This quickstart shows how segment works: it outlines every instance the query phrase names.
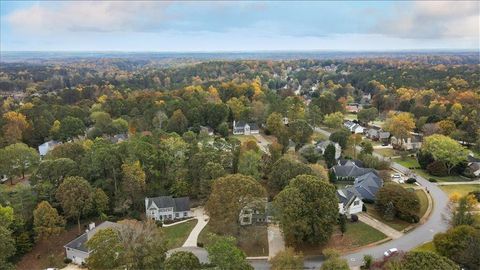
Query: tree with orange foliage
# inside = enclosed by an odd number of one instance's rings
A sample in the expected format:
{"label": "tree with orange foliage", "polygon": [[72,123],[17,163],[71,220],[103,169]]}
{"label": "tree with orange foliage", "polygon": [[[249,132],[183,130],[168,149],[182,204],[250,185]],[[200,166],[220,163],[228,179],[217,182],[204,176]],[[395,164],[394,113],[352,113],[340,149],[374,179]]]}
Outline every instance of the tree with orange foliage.
{"label": "tree with orange foliage", "polygon": [[403,141],[410,136],[410,132],[415,128],[415,122],[411,114],[406,112],[402,113],[396,114],[386,119],[384,126],[384,129],[390,132],[394,136],[401,141],[401,144],[403,144]]}

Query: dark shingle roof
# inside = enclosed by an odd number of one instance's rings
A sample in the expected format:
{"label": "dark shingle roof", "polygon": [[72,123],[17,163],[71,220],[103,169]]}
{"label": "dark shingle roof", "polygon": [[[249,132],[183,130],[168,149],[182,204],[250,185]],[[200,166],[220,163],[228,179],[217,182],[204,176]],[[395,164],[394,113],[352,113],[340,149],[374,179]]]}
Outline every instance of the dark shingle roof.
{"label": "dark shingle roof", "polygon": [[334,172],[337,177],[356,177],[361,176],[370,172],[375,172],[375,170],[370,168],[361,168],[354,164],[355,165],[335,165],[333,168]]}
{"label": "dark shingle roof", "polygon": [[161,197],[150,198],[146,198],[148,199],[148,203],[147,208],[151,206],[151,205],[153,201],[158,208],[166,208],[173,207],[175,212],[179,212],[186,211],[190,210],[190,204],[189,197],[184,197],[174,198],[171,196],[159,196]]}
{"label": "dark shingle roof", "polygon": [[363,175],[356,178],[354,182],[354,187],[356,191],[360,194],[360,197],[364,199],[375,200],[376,195],[377,191],[381,188],[383,184],[383,180],[375,173],[374,172],[370,172],[368,173]]}
{"label": "dark shingle roof", "polygon": [[91,238],[99,231],[103,229],[111,228],[121,226],[120,224],[112,222],[106,221],[105,221],[89,231],[84,233],[64,246],[65,247],[78,250],[85,252],[89,251],[86,245],[87,241]]}

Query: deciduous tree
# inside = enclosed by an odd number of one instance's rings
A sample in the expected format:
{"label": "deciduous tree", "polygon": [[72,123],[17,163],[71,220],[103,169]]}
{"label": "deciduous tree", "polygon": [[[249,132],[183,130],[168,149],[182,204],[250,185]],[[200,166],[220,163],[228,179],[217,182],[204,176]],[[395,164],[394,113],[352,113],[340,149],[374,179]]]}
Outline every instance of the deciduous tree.
{"label": "deciduous tree", "polygon": [[[277,217],[288,244],[300,244],[304,243],[315,244],[320,244],[324,243],[329,239],[334,227],[337,223],[338,213],[338,200],[336,197],[336,190],[334,186],[313,176],[305,175],[300,175],[293,179],[288,186],[275,197],[274,202],[275,207],[278,213]],[[302,208],[302,212],[297,210]]]}
{"label": "deciduous tree", "polygon": [[270,260],[271,268],[273,270],[282,270],[286,269],[293,270],[300,270],[304,269],[303,255],[300,253],[296,253],[293,248],[289,247],[288,247],[284,250],[279,252]]}
{"label": "deciduous tree", "polygon": [[165,270],[197,270],[201,269],[201,266],[199,260],[192,252],[184,251],[178,251],[169,256],[165,262]]}
{"label": "deciduous tree", "polygon": [[64,231],[65,221],[62,216],[59,215],[56,209],[51,206],[47,201],[41,201],[37,206],[33,213],[34,220],[33,221],[34,229],[37,241],[41,240],[48,239],[53,236],[57,236]]}
{"label": "deciduous tree", "polygon": [[234,269],[243,270],[250,270],[254,268],[246,261],[246,256],[244,252],[236,247],[236,239],[232,237],[216,236],[210,235],[212,244],[208,245],[206,248],[208,252],[208,257],[211,263],[212,263],[222,270]]}
{"label": "deciduous tree", "polygon": [[39,162],[39,155],[35,149],[29,147],[25,144],[21,143],[16,143],[8,146],[0,150],[0,166],[3,172],[10,176],[12,181],[14,176],[22,176],[23,179],[26,173],[36,167]]}
{"label": "deciduous tree", "polygon": [[334,113],[333,113],[325,115],[323,122],[328,127],[336,129],[341,128],[344,120],[344,117],[342,113],[340,112],[336,112]]}
{"label": "deciduous tree", "polygon": [[422,151],[426,152],[431,154],[435,160],[443,163],[447,169],[449,174],[450,174],[453,167],[466,160],[468,154],[467,150],[456,141],[448,137],[443,135],[436,134],[425,138],[422,147]]}

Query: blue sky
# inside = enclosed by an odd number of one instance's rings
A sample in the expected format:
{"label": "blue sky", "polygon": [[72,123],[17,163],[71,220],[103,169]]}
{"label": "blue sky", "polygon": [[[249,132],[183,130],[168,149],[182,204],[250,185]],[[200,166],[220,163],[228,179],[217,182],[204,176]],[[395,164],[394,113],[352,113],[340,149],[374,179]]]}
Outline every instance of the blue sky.
{"label": "blue sky", "polygon": [[0,48],[3,51],[213,51],[304,50],[335,50],[358,51],[434,49],[479,49],[480,3],[473,1],[440,2],[424,1],[381,2],[377,1],[317,2],[171,2],[164,1],[132,2],[110,1],[53,2],[43,1],[22,2],[1,0],[0,25],[1,35]]}

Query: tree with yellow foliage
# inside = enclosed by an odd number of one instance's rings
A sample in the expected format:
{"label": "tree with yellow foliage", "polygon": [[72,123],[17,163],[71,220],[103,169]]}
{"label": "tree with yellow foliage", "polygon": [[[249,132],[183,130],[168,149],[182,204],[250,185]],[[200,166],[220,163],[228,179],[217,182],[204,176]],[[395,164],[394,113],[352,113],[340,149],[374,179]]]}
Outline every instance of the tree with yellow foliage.
{"label": "tree with yellow foliage", "polygon": [[27,121],[26,116],[21,113],[19,113],[12,111],[3,114],[3,118],[5,122],[3,129],[4,136],[9,144],[13,143],[18,142],[22,139],[24,131],[29,128],[29,124]]}
{"label": "tree with yellow foliage", "polygon": [[406,138],[410,137],[410,132],[412,132],[415,127],[415,122],[412,115],[409,113],[404,112],[397,114],[391,116],[386,120],[383,128],[388,131],[394,136],[401,141],[401,145],[403,142]]}

